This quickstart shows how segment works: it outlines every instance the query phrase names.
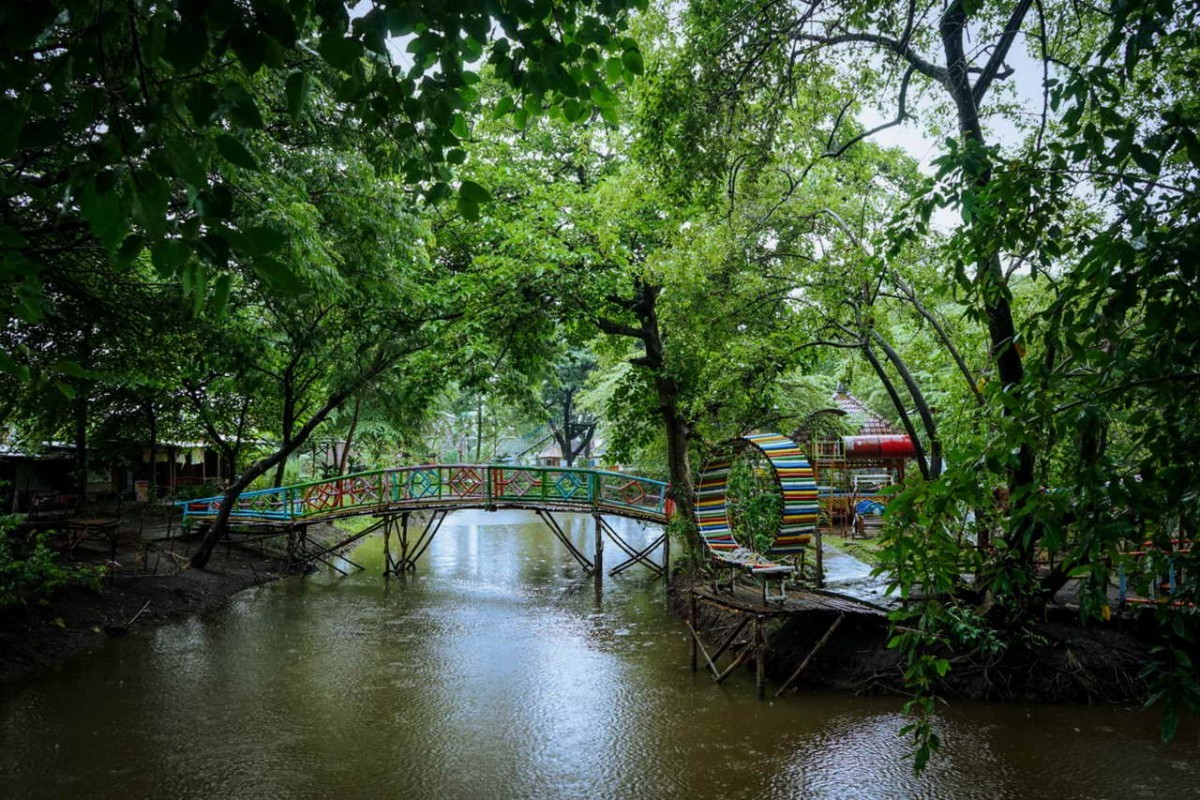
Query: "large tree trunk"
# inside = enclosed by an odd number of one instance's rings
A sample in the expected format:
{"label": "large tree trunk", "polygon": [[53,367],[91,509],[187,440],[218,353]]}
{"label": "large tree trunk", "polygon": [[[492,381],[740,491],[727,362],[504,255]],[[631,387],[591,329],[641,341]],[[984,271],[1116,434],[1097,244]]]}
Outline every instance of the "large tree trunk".
{"label": "large tree trunk", "polygon": [[[669,495],[675,506],[676,514],[684,520],[693,520],[695,508],[695,488],[689,452],[691,430],[687,422],[680,413],[678,407],[678,387],[674,380],[656,376],[655,381],[665,428],[667,443],[667,457],[670,482]],[[691,547],[699,544],[691,536],[688,541]]]}
{"label": "large tree trunk", "polygon": [[[690,522],[694,521],[695,489],[689,454],[691,427],[679,408],[679,387],[675,380],[665,374],[665,356],[664,337],[657,318],[656,302],[660,289],[638,281],[635,285],[634,297],[630,300],[609,298],[615,303],[634,313],[641,324],[637,328],[606,319],[599,319],[599,327],[607,333],[632,337],[641,341],[645,349],[645,355],[630,360],[632,364],[650,370],[653,376],[667,441],[668,470],[670,481],[668,496],[674,503],[677,517]],[[698,549],[700,545],[698,533],[693,525],[688,526],[687,544],[690,549]]]}
{"label": "large tree trunk", "polygon": [[[976,265],[976,287],[987,317],[991,354],[1000,381],[1006,392],[1019,388],[1024,379],[1023,359],[1017,345],[1015,325],[999,252],[994,251],[981,257]],[[939,30],[946,58],[947,74],[945,83],[955,105],[962,139],[968,146],[975,142],[980,148],[986,145],[976,104],[987,84],[973,88],[970,83],[963,41],[967,17],[962,0],[954,0],[942,17]],[[1012,500],[1018,511],[1024,499],[1035,485],[1036,458],[1032,448],[1025,442],[1018,447],[1016,463],[1007,470]],[[1022,521],[1009,533],[1009,543],[1026,569],[1031,569],[1039,537],[1037,526],[1029,516],[1021,516]],[[1009,26],[1014,35],[1029,4],[1018,3]],[[990,182],[991,171],[988,167],[973,178],[973,188],[982,188]],[[1011,407],[1005,407],[1004,416],[1012,416]]]}

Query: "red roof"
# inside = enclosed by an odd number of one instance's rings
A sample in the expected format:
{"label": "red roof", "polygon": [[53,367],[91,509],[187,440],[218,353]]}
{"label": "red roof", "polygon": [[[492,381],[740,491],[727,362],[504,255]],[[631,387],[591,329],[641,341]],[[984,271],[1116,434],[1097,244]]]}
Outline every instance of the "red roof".
{"label": "red roof", "polygon": [[860,400],[841,388],[834,394],[833,399],[837,407],[846,414],[846,417],[856,429],[855,435],[897,435],[902,433],[882,417],[872,411]]}

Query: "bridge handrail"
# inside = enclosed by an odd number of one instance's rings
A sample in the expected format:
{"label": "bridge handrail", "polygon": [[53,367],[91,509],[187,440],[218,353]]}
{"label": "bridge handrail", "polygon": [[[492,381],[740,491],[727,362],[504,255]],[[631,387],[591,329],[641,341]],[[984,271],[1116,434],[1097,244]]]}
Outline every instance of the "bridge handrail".
{"label": "bridge handrail", "polygon": [[[429,507],[448,504],[485,506],[524,503],[617,510],[625,509],[665,518],[668,513],[667,482],[620,472],[581,467],[528,466],[505,464],[422,464],[365,471],[282,486],[241,492],[230,517],[271,521],[292,521],[335,515],[339,512],[394,507]],[[183,507],[184,518],[216,516],[224,495],[176,502]],[[437,479],[424,485],[419,496],[402,496],[412,491],[412,483],[387,478],[408,473],[435,474]],[[587,480],[562,487],[563,475],[585,475]],[[517,482],[523,473],[525,480],[520,490],[509,494],[506,489]],[[605,484],[605,479],[619,479],[625,483],[615,489]],[[313,490],[330,489],[328,494],[314,498]],[[547,474],[559,477],[552,483],[543,479]],[[502,480],[508,474],[517,476],[510,480]]]}

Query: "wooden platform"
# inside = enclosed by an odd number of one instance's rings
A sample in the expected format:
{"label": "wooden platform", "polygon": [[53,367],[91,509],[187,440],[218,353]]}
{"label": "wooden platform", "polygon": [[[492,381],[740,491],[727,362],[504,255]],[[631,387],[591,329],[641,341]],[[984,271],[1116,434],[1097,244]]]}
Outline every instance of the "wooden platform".
{"label": "wooden platform", "polygon": [[730,611],[765,618],[787,617],[812,613],[834,613],[883,617],[888,613],[885,609],[860,600],[828,591],[806,588],[789,590],[785,601],[763,603],[758,588],[736,583],[732,592],[723,591],[713,592],[710,587],[696,586],[692,588],[698,601],[718,606]]}
{"label": "wooden platform", "polygon": [[[768,621],[781,618],[795,619],[809,617],[828,625],[824,633],[774,695],[780,697],[803,676],[819,653],[848,617],[886,618],[887,610],[869,603],[832,592],[813,589],[792,589],[785,600],[764,602],[758,588],[735,583],[730,591],[714,591],[710,586],[696,585],[687,588],[689,604],[687,624],[690,635],[690,662],[692,671],[697,672],[701,664],[700,656],[718,684],[722,683],[740,667],[754,662],[759,699],[766,696],[765,659],[770,648]],[[713,606],[736,615],[734,623],[711,652],[703,640],[698,623],[698,608],[700,604]],[[723,654],[733,660],[723,668],[717,663]]]}

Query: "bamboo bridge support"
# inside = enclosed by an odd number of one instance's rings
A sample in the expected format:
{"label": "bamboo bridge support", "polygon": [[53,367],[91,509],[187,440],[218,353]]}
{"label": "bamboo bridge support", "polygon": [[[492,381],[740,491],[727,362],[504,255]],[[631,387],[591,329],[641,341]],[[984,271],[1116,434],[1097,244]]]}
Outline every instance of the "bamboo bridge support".
{"label": "bamboo bridge support", "polygon": [[[415,572],[417,562],[427,549],[440,529],[450,510],[434,510],[426,520],[415,541],[410,541],[409,512],[384,517],[384,551],[385,559],[384,576],[405,576]],[[390,541],[393,534],[400,552],[393,557]]]}

